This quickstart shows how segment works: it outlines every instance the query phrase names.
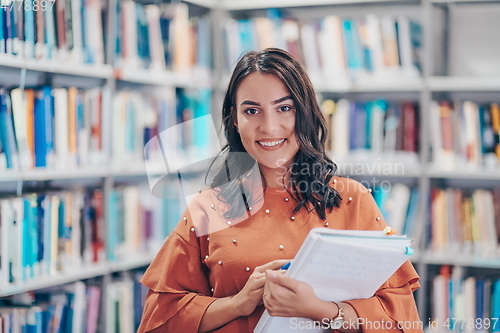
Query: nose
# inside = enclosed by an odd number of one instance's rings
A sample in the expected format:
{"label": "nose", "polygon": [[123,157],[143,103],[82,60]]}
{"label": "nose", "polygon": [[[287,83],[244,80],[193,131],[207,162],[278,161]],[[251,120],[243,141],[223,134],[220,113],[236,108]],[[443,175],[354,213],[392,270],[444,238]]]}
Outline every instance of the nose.
{"label": "nose", "polygon": [[279,128],[280,127],[278,115],[272,110],[269,111],[265,110],[268,112],[264,112],[262,119],[261,117],[261,122],[259,125],[259,129],[262,133],[270,135],[270,134],[274,134]]}

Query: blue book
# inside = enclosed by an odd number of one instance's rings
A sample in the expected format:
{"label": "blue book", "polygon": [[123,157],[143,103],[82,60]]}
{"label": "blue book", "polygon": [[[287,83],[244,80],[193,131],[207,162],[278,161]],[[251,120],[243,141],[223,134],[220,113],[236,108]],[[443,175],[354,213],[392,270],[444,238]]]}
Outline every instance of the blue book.
{"label": "blue book", "polygon": [[107,238],[108,238],[106,243],[107,249],[106,249],[108,260],[112,261],[116,261],[116,254],[115,250],[118,243],[117,238],[118,216],[118,211],[117,213],[118,205],[118,194],[116,190],[111,190],[108,196],[108,200],[107,205],[108,209],[106,210],[107,220]]}
{"label": "blue book", "polygon": [[356,108],[356,103],[352,101],[349,101],[349,150],[351,151],[355,149],[356,149],[356,115],[357,117]]}
{"label": "blue book", "polygon": [[[38,219],[39,241],[38,246],[39,248],[38,261],[44,261],[44,265],[43,269],[46,274],[50,274],[51,256],[52,233],[51,226],[51,213],[52,213],[50,197],[40,196],[37,201],[38,201],[38,210],[39,214]],[[46,206],[46,209],[43,207]]]}
{"label": "blue book", "polygon": [[[47,50],[47,58],[52,59],[56,50],[57,45],[56,40],[56,33],[55,20],[54,15],[55,7],[54,5],[53,10],[47,10],[44,12],[45,26],[45,37],[46,41],[45,42]],[[49,5],[52,6],[52,4]]]}
{"label": "blue book", "polygon": [[136,5],[137,24],[138,40],[138,52],[144,67],[147,68],[149,67],[151,62],[151,58],[149,42],[149,31],[146,13],[143,5],[137,4]]}
{"label": "blue book", "polygon": [[25,198],[23,201],[23,219],[21,236],[22,238],[20,244],[23,244],[19,247],[21,251],[21,265],[22,269],[20,279],[21,281],[25,281],[27,277],[26,272],[26,267],[28,267],[30,258],[30,254],[32,253],[31,246],[31,239],[29,236],[30,227],[31,204],[29,198]]}
{"label": "blue book", "polygon": [[77,162],[79,166],[82,163],[79,148],[81,144],[80,141],[80,131],[84,129],[85,125],[85,118],[83,101],[83,97],[81,91],[78,91],[77,95],[76,96],[76,129],[77,133],[76,137],[77,157]]}
{"label": "blue book", "polygon": [[9,120],[10,116],[10,112],[8,111],[7,98],[3,90],[0,90],[0,140],[3,151],[5,155],[7,168],[13,168],[13,152],[12,148],[14,143],[10,141],[14,139],[9,135],[13,129],[9,129],[13,123]]}
{"label": "blue book", "polygon": [[139,327],[141,320],[143,309],[142,305],[141,292],[141,285],[138,281],[134,280],[133,283],[133,305],[134,327],[134,332],[136,332]]}
{"label": "blue book", "polygon": [[[180,124],[187,121],[192,119],[193,115],[192,114],[192,110],[190,107],[191,102],[189,98],[183,89],[179,89],[175,92],[177,92],[177,103],[176,107],[177,107],[176,113],[177,123]],[[191,136],[187,133],[183,131],[178,147],[175,147],[181,151],[185,151],[190,146],[191,142]],[[182,128],[185,130],[185,127]]]}
{"label": "blue book", "polygon": [[89,63],[89,59],[86,57],[87,53],[88,46],[87,39],[87,29],[85,29],[86,8],[85,4],[85,0],[82,0],[81,3],[80,11],[81,25],[81,38],[82,52],[83,62],[85,63]]}
{"label": "blue book", "polygon": [[35,39],[35,24],[36,20],[35,18],[35,14],[33,10],[33,0],[24,0],[24,4],[25,4],[22,8],[25,12],[24,27],[25,25],[25,40],[28,44],[26,57],[35,57],[34,51]]}
{"label": "blue book", "polygon": [[448,283],[448,312],[450,315],[450,317],[454,317],[451,314],[455,313],[454,312],[454,283],[452,278],[449,278]]}
{"label": "blue book", "polygon": [[7,139],[7,143],[8,147],[11,157],[12,167],[15,168],[19,167],[19,162],[17,152],[18,151],[17,146],[17,142],[15,134],[14,122],[12,109],[12,105],[10,95],[5,95],[6,109],[6,119]]}
{"label": "blue book", "polygon": [[407,214],[406,216],[406,220],[403,233],[411,237],[413,236],[415,232],[414,228],[416,221],[418,213],[419,199],[420,194],[419,193],[419,189],[416,187],[411,190],[411,191]]}
{"label": "blue book", "polygon": [[255,40],[254,31],[254,20],[250,20],[246,19],[248,20],[239,20],[237,21],[240,38],[241,46],[241,51],[244,52],[250,51],[255,49],[255,45],[254,40]]}
{"label": "blue book", "polygon": [[495,138],[494,140],[495,135],[493,130],[492,123],[491,115],[489,106],[480,106],[478,111],[479,113],[479,126],[480,132],[482,153],[485,154],[494,152],[495,142]]}
{"label": "blue book", "polygon": [[349,19],[342,20],[342,24],[345,46],[347,64],[349,69],[355,71],[363,68],[363,55],[362,48],[358,32],[356,21]]}
{"label": "blue book", "polygon": [[62,197],[60,199],[58,209],[58,238],[63,238],[70,239],[70,230],[67,230],[65,223],[66,219],[66,213],[65,202]]}
{"label": "blue book", "polygon": [[35,94],[34,117],[34,142],[35,164],[36,167],[46,167],[47,165],[48,144],[47,141],[47,130],[45,110],[44,96],[42,91],[36,91]]}
{"label": "blue book", "polygon": [[42,310],[40,310],[36,312],[35,311],[36,333],[43,333],[44,317],[44,311]]}
{"label": "blue book", "polygon": [[421,66],[422,60],[422,45],[423,35],[422,26],[418,23],[414,21],[410,21],[410,34],[412,49],[412,53],[413,63],[416,68],[420,71],[422,70]]}
{"label": "blue book", "polygon": [[169,67],[171,66],[172,56],[170,46],[170,36],[171,24],[171,20],[170,18],[163,15],[160,18],[160,25],[163,49],[163,50],[166,66]]}
{"label": "blue book", "polygon": [[114,9],[115,11],[115,23],[114,27],[115,35],[115,48],[114,53],[115,55],[114,59],[120,59],[122,56],[121,42],[122,37],[121,35],[122,31],[121,26],[122,22],[121,21],[121,2],[119,1],[115,1],[116,5]]}
{"label": "blue book", "polygon": [[126,106],[126,123],[125,128],[126,138],[126,143],[125,147],[127,152],[134,152],[136,149],[136,141],[137,135],[140,135],[140,133],[136,133],[136,112],[134,103],[129,100]]}
{"label": "blue book", "polygon": [[6,33],[5,35],[6,28],[5,30],[6,24],[6,16],[7,10],[3,7],[0,6],[0,53],[5,53],[6,51]]}
{"label": "blue book", "polygon": [[365,107],[363,103],[355,102],[355,110],[356,114],[355,119],[355,140],[354,149],[363,149],[367,148],[367,142],[368,140],[366,131],[367,121],[367,113],[366,115]]}
{"label": "blue book", "polygon": [[12,54],[12,19],[10,7],[8,9],[4,9],[4,29],[5,49],[5,53],[10,54]]}
{"label": "blue book", "polygon": [[72,326],[73,316],[74,310],[73,312],[74,302],[74,293],[70,292],[66,294],[67,298],[67,304],[64,309],[63,314],[63,323],[62,323],[60,332],[63,333],[68,332],[72,332]]}
{"label": "blue book", "polygon": [[[195,104],[194,113],[194,118],[196,119],[194,123],[194,127],[192,133],[192,140],[191,140],[197,149],[197,151],[202,154],[209,151],[208,148],[215,143],[210,142],[209,128],[214,126],[210,118],[211,117],[198,118],[205,116],[210,115],[211,95],[211,90],[208,88],[199,88],[199,102]],[[200,160],[201,159],[209,158],[210,156],[200,156]]]}
{"label": "blue book", "polygon": [[475,304],[475,311],[476,313],[475,318],[484,318],[484,280],[480,278],[476,279],[476,288],[475,297],[476,295]]}
{"label": "blue book", "polygon": [[[500,279],[496,279],[494,283],[492,289],[493,289],[492,296],[492,301],[491,312],[489,317],[492,318],[500,318]],[[500,324],[497,320],[497,322],[492,322],[492,332],[495,333],[500,332]]]}
{"label": "blue book", "polygon": [[365,104],[366,119],[365,124],[364,130],[366,134],[366,142],[365,146],[367,149],[371,149],[371,144],[372,122],[372,118],[373,108],[375,104],[375,102],[370,101]]}

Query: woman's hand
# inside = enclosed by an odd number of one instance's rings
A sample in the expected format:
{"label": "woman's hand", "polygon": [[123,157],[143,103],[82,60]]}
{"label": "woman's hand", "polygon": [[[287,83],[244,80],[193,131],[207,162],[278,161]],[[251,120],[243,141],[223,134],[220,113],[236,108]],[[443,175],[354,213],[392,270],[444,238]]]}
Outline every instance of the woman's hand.
{"label": "woman's hand", "polygon": [[238,309],[242,316],[248,316],[254,311],[257,306],[262,304],[262,296],[264,292],[264,287],[266,279],[266,270],[276,270],[291,260],[284,259],[286,260],[276,260],[255,268],[253,272],[250,276],[245,285],[239,293],[233,296],[233,300],[237,309]]}
{"label": "woman's hand", "polygon": [[267,271],[264,291],[265,295],[263,298],[265,306],[271,316],[288,317],[292,317],[315,318],[322,307],[324,302],[317,297],[314,292],[312,287],[308,284],[304,282],[298,281],[272,271]]}

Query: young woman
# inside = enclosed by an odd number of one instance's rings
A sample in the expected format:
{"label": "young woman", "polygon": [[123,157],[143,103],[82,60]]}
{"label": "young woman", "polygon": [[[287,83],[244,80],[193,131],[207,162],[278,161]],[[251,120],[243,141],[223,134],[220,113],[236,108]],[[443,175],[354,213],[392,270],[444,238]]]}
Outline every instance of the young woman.
{"label": "young woman", "polygon": [[227,144],[222,151],[227,153],[224,165],[209,188],[196,195],[175,229],[166,241],[141,281],[149,290],[139,332],[165,332],[194,333],[199,332],[252,333],[265,307],[272,316],[309,318],[313,320],[336,319],[341,315],[349,325],[343,325],[340,332],[421,332],[421,326],[410,323],[419,321],[413,293],[419,286],[418,277],[410,262],[406,262],[371,298],[344,301],[339,304],[318,299],[309,285],[280,274],[279,268],[293,258],[310,230],[316,227],[343,229],[383,230],[386,225],[368,189],[356,181],[334,176],[337,167],[325,154],[326,127],[311,82],[299,63],[283,50],[267,49],[261,52],[248,52],[236,65],[223,104],[223,122]]}

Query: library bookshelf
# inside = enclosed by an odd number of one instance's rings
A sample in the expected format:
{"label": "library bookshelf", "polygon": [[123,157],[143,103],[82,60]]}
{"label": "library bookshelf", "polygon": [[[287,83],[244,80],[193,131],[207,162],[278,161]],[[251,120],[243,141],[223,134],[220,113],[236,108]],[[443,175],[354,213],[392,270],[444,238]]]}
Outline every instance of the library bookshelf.
{"label": "library bookshelf", "polygon": [[[361,79],[332,84],[326,80],[313,81],[320,101],[346,99],[353,105],[358,101],[386,100],[393,105],[406,101],[413,103],[418,114],[418,125],[414,130],[417,143],[412,160],[406,163],[403,174],[363,171],[363,165],[373,165],[385,161],[376,156],[361,158],[350,150],[339,161],[339,174],[365,181],[370,179],[385,180],[392,184],[400,183],[419,192],[410,235],[415,239],[415,253],[412,260],[423,281],[422,287],[417,293],[417,303],[424,322],[437,315],[431,305],[438,288],[437,278],[443,279],[437,268],[448,265],[462,275],[453,277],[458,281],[471,277],[479,279],[485,276],[493,281],[499,277],[500,253],[487,254],[453,252],[453,247],[438,251],[431,249],[429,237],[433,206],[431,195],[436,188],[464,188],[468,191],[479,189],[500,189],[500,163],[493,167],[481,165],[460,169],[458,162],[446,166],[433,160],[435,151],[444,148],[436,145],[433,123],[433,101],[472,101],[478,104],[500,102],[500,73],[497,61],[491,74],[472,69],[468,72],[456,70],[456,65],[446,63],[455,53],[470,56],[471,61],[481,62],[481,58],[467,50],[467,43],[457,43],[456,39],[461,37],[456,20],[463,17],[463,11],[470,7],[477,11],[500,11],[500,1],[494,1],[402,0],[318,0],[268,1],[204,0],[184,1],[185,7],[179,11],[189,9],[189,17],[204,16],[208,18],[210,33],[203,36],[211,41],[211,47],[204,51],[212,58],[200,60],[201,65],[191,64],[187,72],[178,72],[168,65],[155,68],[139,65],[136,59],[128,59],[115,51],[120,42],[115,27],[120,18],[116,11],[117,0],[109,0],[104,17],[107,23],[103,29],[102,64],[88,64],[0,54],[0,72],[9,73],[0,79],[0,86],[10,87],[51,86],[57,89],[75,87],[82,89],[100,88],[108,98],[109,110],[102,110],[103,114],[113,114],[111,101],[123,91],[169,90],[171,95],[164,103],[175,103],[175,90],[195,91],[203,89],[211,90],[210,106],[213,117],[217,120],[222,99],[229,80],[228,72],[234,63],[225,41],[228,20],[241,21],[268,16],[278,25],[288,18],[305,23],[331,16],[359,19],[373,13],[380,18],[405,16],[419,23],[422,30],[419,76],[407,78],[396,76],[388,80]],[[39,167],[19,170],[13,168],[0,170],[0,186],[12,197],[29,194],[34,183],[36,190],[60,191],[66,181],[73,188],[73,181],[102,189],[105,202],[116,194],[115,188],[124,188],[130,198],[134,198],[133,184],[147,181],[147,175],[143,164],[126,167],[112,163],[114,146],[111,138],[104,152],[111,156],[107,163],[60,169]],[[119,273],[146,267],[153,259],[158,240],[152,247],[129,259],[105,260],[80,266],[77,271],[43,275],[39,279],[16,283],[0,284],[0,298],[99,277],[103,279],[102,293],[106,293],[106,284],[114,280]],[[500,41],[485,38],[484,48],[494,54]],[[108,208],[105,203],[104,208],[102,237],[108,238],[106,227],[109,222]],[[133,10],[133,2],[126,0],[125,15],[141,15]],[[343,162],[357,163],[362,170],[345,168]],[[481,27],[474,16],[469,20],[480,33]],[[148,57],[140,50],[135,55],[142,59]],[[142,147],[132,156],[142,158]],[[150,64],[160,60],[151,53]],[[270,13],[269,9],[280,11],[282,16]],[[112,131],[112,122],[108,121],[105,128]],[[51,185],[55,180],[59,186],[54,190]],[[333,151],[329,154],[335,160],[337,152]],[[16,186],[2,186],[11,183]]]}

